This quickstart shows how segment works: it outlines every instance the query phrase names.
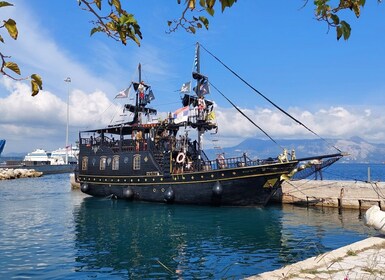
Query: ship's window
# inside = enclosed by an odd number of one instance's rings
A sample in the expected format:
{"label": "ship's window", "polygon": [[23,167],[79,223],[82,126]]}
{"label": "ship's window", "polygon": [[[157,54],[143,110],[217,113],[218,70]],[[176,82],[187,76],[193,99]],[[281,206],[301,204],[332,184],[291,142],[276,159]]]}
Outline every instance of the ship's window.
{"label": "ship's window", "polygon": [[141,155],[139,154],[137,154],[133,156],[133,170],[140,170],[141,166],[140,168]]}
{"label": "ship's window", "polygon": [[88,158],[89,157],[85,156],[82,158],[82,170],[87,170],[88,168]]}
{"label": "ship's window", "polygon": [[105,170],[106,168],[106,157],[104,156],[100,158],[100,170]]}
{"label": "ship's window", "polygon": [[114,157],[113,155],[112,164],[112,170],[119,170],[119,157],[120,156],[116,155]]}

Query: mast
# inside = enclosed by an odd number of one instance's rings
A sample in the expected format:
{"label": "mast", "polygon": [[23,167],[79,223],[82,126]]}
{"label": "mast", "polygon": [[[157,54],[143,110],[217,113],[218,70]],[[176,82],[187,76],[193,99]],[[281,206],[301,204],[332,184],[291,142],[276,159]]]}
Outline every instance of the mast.
{"label": "mast", "polygon": [[[204,128],[203,127],[198,125],[198,160],[199,168],[200,170],[202,150],[202,144],[203,140]],[[194,64],[196,72],[196,73],[200,74],[200,46],[198,42],[196,44],[196,51],[194,60]],[[201,93],[200,94],[199,88],[200,90],[200,79],[197,79],[196,92],[197,96],[199,97]]]}
{"label": "mast", "polygon": [[[136,92],[135,107],[135,109],[133,121],[134,124],[139,122],[139,92],[137,88]],[[138,68],[138,86],[141,82],[141,63],[139,63]]]}
{"label": "mast", "polygon": [[[142,83],[141,82],[141,63],[139,63],[138,68],[138,84]],[[139,105],[139,94],[137,89],[136,94],[136,104],[135,102],[137,109]],[[137,110],[136,113],[137,115]]]}
{"label": "mast", "polygon": [[[67,98],[67,112],[66,129],[66,134],[65,151],[65,164],[68,164],[68,148],[69,128],[69,90],[70,92],[69,87],[68,85]],[[71,78],[69,77],[67,77],[64,81],[68,83],[70,83],[71,82]]]}

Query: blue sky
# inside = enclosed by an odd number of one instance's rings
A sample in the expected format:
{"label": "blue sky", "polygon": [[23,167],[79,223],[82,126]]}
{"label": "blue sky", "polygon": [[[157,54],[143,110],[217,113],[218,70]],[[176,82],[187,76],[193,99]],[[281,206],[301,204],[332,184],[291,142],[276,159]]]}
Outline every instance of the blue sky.
{"label": "blue sky", "polygon": [[[195,36],[181,30],[171,34],[166,34],[168,20],[178,17],[184,8],[175,1],[140,0],[124,1],[127,10],[135,14],[143,33],[141,48],[130,42],[126,47],[100,33],[90,37],[90,15],[79,8],[76,1],[23,0],[13,0],[14,7],[0,9],[1,19],[10,17],[16,20],[20,33],[17,41],[11,41],[2,29],[2,35],[6,41],[1,50],[21,66],[23,76],[37,72],[43,77],[44,90],[34,98],[30,96],[29,82],[16,82],[3,77],[0,81],[0,137],[8,140],[3,154],[14,152],[27,152],[37,148],[51,150],[65,146],[66,108],[67,96],[70,92],[70,142],[74,143],[78,136],[78,131],[112,123],[116,120],[111,118],[120,113],[123,100],[114,100],[115,95],[136,79],[138,62],[142,63],[143,79],[152,85],[156,98],[153,104],[161,113],[172,112],[181,106],[179,95],[176,91],[185,82],[190,80],[194,53],[194,45],[198,41],[256,88],[324,138],[348,138],[357,135],[370,142],[385,142],[385,117],[382,113],[385,107],[385,45],[384,32],[385,28],[384,5],[379,5],[374,1],[368,1],[359,20],[349,14],[345,14],[353,30],[349,41],[337,41],[334,29],[329,31],[325,24],[314,19],[312,1],[303,8],[303,1],[265,1],[241,0],[223,14],[218,11],[210,21],[210,30],[199,30]],[[274,138],[315,138],[311,134],[280,113],[249,89],[202,50],[201,72],[209,76],[210,81]],[[215,100],[219,129],[216,139],[222,147],[234,145],[248,137],[264,138],[262,134],[232,109],[230,104],[212,89],[212,94],[207,98]],[[65,77],[71,77],[72,83],[64,83]],[[206,148],[211,148],[211,141],[206,141]]]}

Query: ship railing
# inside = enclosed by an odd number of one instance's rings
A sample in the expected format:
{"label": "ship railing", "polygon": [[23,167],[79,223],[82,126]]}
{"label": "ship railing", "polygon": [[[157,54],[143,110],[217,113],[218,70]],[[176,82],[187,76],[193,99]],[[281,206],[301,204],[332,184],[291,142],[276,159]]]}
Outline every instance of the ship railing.
{"label": "ship railing", "polygon": [[244,155],[245,156],[235,157],[229,158],[219,157],[215,160],[203,161],[202,168],[204,170],[211,170],[226,169],[243,167],[250,166],[256,166],[267,163],[266,161],[262,160],[252,160],[248,158]]}
{"label": "ship railing", "polygon": [[147,140],[143,139],[134,140],[132,139],[126,139],[121,141],[121,151],[147,151],[148,149]]}
{"label": "ship railing", "polygon": [[[138,140],[130,139],[125,139],[120,141],[112,138],[105,137],[103,143],[105,145],[111,148],[114,152],[125,151],[145,151],[148,149],[147,140],[145,139],[136,139]],[[94,146],[100,146],[102,142],[100,138],[95,138],[89,137],[91,138],[81,138],[80,141],[80,145],[83,145],[88,147],[91,148]]]}

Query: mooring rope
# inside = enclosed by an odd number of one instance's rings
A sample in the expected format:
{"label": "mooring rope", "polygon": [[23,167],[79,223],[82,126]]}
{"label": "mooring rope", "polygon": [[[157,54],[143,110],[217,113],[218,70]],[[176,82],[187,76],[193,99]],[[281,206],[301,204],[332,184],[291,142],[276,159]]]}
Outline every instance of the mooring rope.
{"label": "mooring rope", "polygon": [[232,105],[235,109],[247,119],[255,126],[261,131],[273,142],[277,145],[283,150],[284,148],[280,145],[265,131],[252,120],[241,110],[228,98],[214,85],[210,82],[210,85],[220,94]]}
{"label": "mooring rope", "polygon": [[258,94],[271,104],[277,109],[297,123],[302,126],[310,132],[312,133],[324,141],[337,150],[337,151],[342,152],[340,149],[333,145],[328,142],[327,140],[323,138],[304,124],[291,115],[276,104],[259,91],[250,84],[234,71],[230,68],[217,57],[209,51],[202,45],[200,44],[201,47],[216,60],[237,77],[249,87]]}

